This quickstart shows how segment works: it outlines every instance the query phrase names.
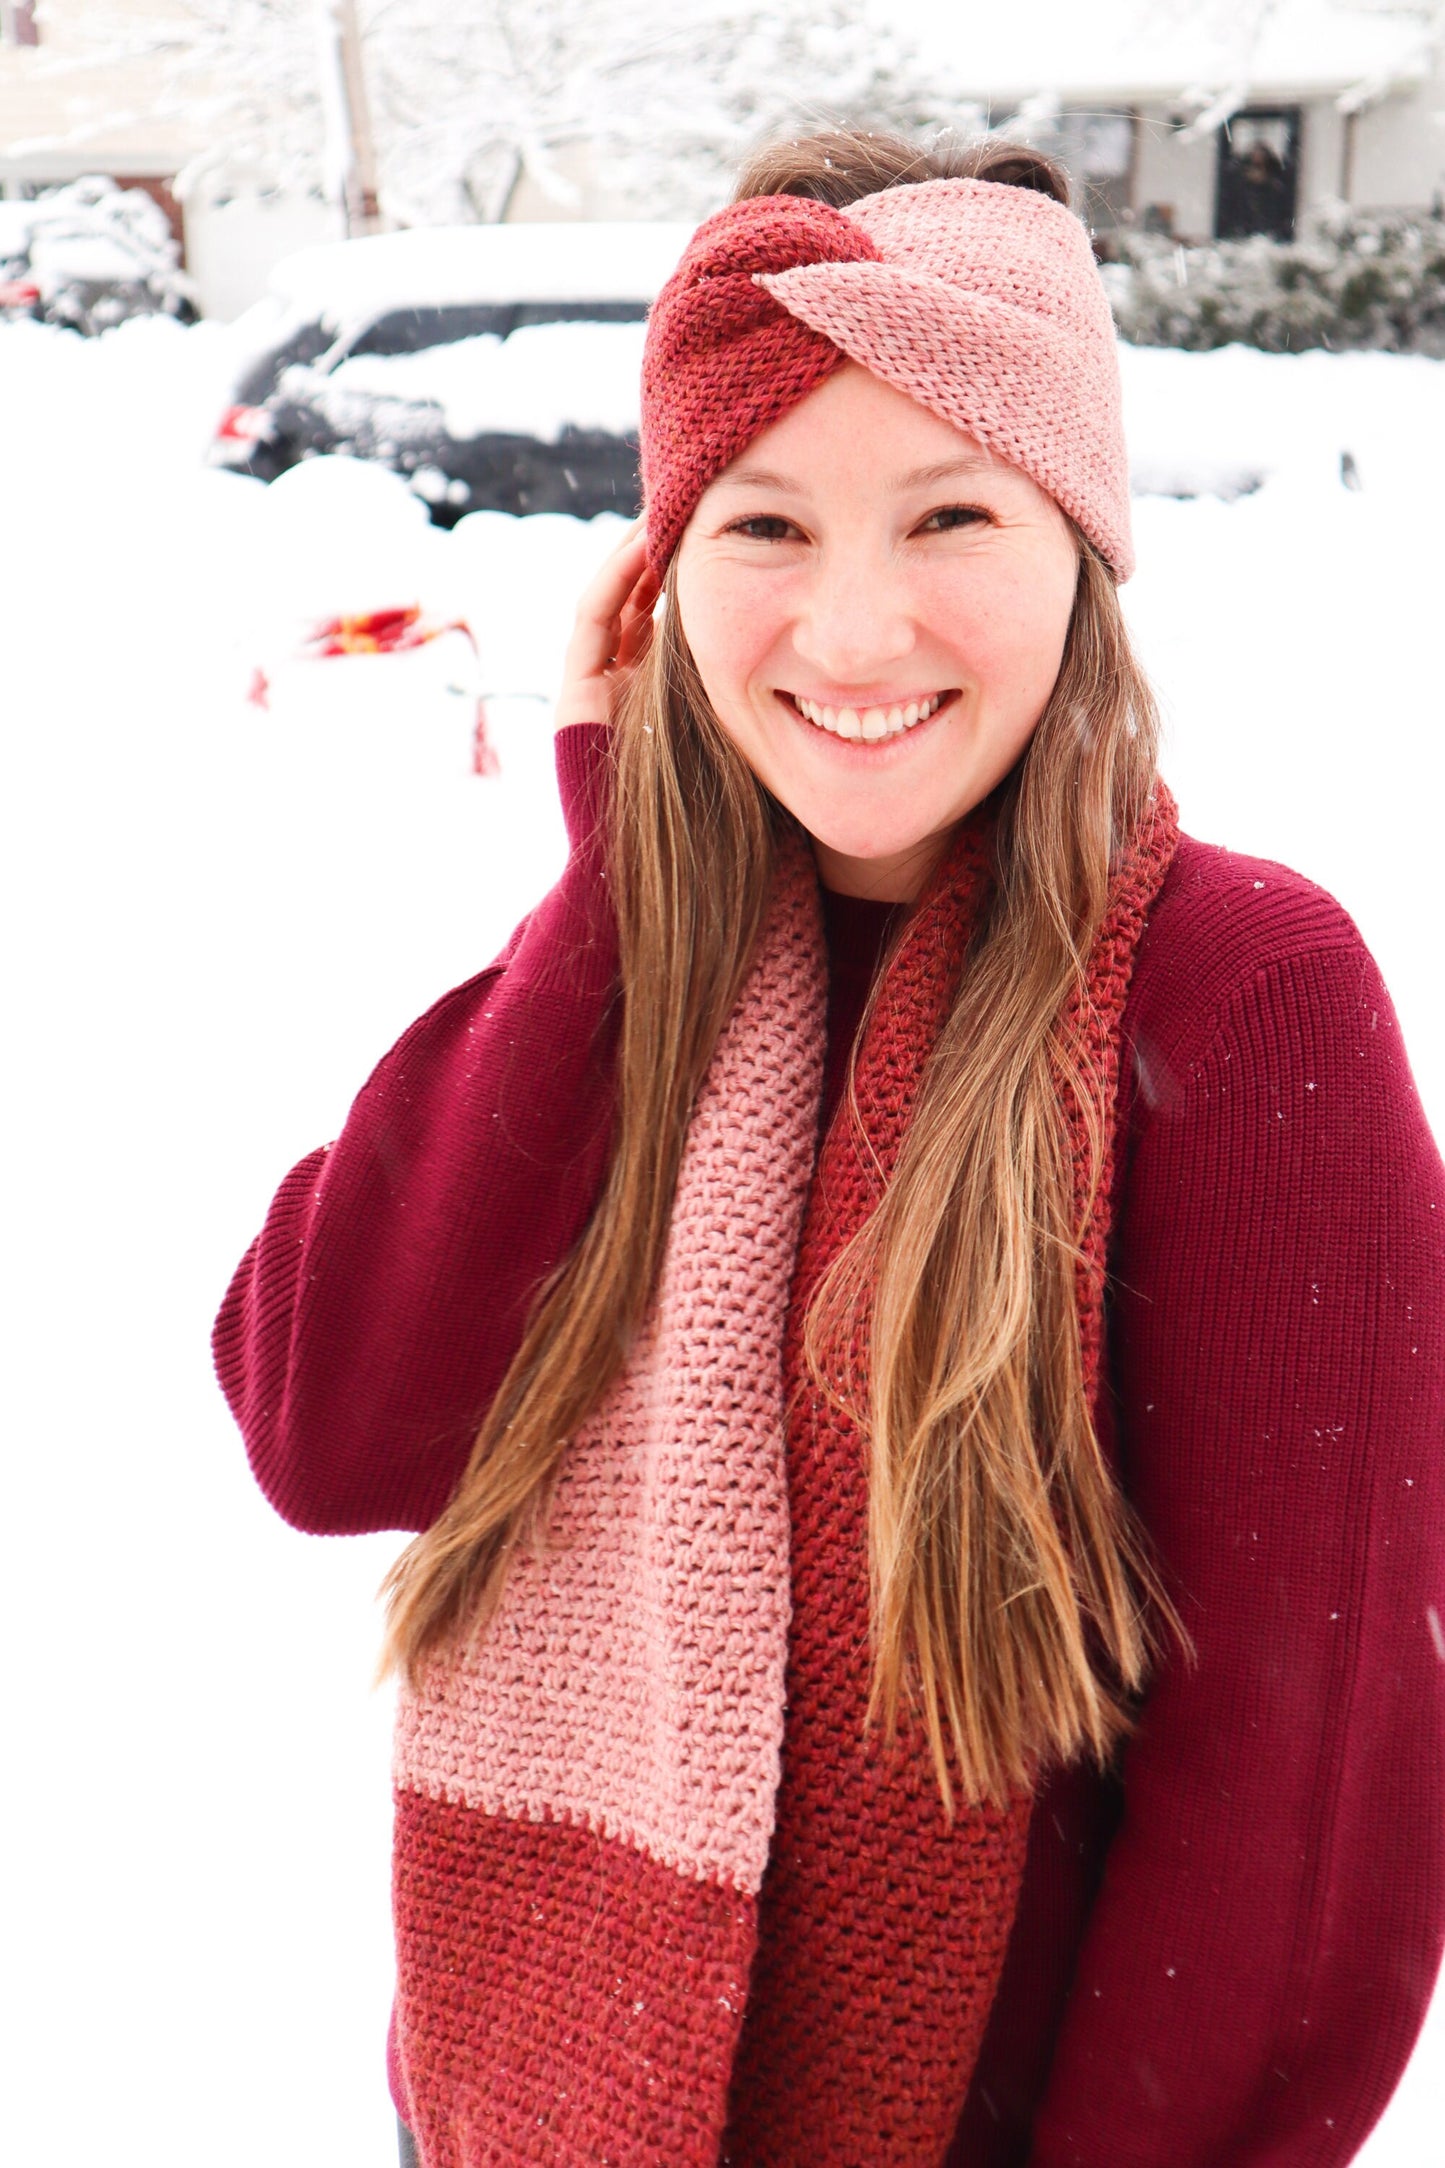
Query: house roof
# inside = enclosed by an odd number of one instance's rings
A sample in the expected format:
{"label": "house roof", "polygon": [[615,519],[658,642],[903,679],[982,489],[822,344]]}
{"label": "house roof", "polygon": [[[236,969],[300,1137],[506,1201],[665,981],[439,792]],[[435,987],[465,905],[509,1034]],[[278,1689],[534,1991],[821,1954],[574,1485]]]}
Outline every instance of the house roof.
{"label": "house roof", "polygon": [[892,22],[946,59],[966,89],[995,102],[1053,92],[1070,102],[1167,103],[1191,93],[1200,105],[1234,88],[1247,89],[1251,99],[1373,96],[1413,85],[1428,75],[1441,28],[1436,10],[1373,0],[1182,0],[1015,0],[1008,7],[959,6],[958,0],[891,0]]}

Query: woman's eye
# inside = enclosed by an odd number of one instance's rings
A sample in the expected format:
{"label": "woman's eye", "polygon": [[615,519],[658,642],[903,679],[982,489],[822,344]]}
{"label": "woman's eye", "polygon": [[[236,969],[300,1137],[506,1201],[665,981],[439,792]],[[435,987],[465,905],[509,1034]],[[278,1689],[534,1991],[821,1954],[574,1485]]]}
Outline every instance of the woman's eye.
{"label": "woman's eye", "polygon": [[734,522],[727,531],[731,533],[741,534],[749,538],[767,542],[784,540],[793,532],[792,523],[779,516],[769,515],[756,515]]}
{"label": "woman's eye", "polygon": [[960,505],[952,505],[940,508],[932,513],[921,523],[923,530],[941,531],[988,522],[988,514],[980,508]]}

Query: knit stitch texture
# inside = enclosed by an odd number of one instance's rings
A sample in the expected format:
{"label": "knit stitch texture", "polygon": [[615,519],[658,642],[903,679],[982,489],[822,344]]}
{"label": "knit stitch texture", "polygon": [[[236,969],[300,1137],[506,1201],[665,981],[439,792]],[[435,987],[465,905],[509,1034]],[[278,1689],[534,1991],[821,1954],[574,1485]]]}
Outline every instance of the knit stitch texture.
{"label": "knit stitch texture", "polygon": [[[572,1444],[553,1505],[546,1556],[519,1558],[493,1630],[400,1699],[396,1747],[399,2040],[414,2124],[426,2168],[470,2168],[508,2160],[708,2165],[716,2159],[728,2075],[745,1996],[779,1772],[789,1597],[781,1374],[782,1331],[812,1161],[823,1055],[825,970],[815,876],[804,845],[788,838],[761,951],[694,1105],[660,1284],[649,1323],[619,1384]],[[611,1907],[601,1967],[588,1965],[598,1916]]]}
{"label": "knit stitch texture", "polygon": [[750,198],[704,221],[653,309],[643,363],[641,441],[650,561],[662,571],[702,493],[751,439],[808,395],[846,356],[1031,476],[1089,536],[1122,583],[1134,567],[1120,381],[1111,313],[1083,225],[1066,207],[1034,190],[994,182],[942,179],[886,188],[851,204],[846,213],[790,196]]}
{"label": "knit stitch texture", "polygon": [[[783,1772],[772,1857],[762,1895],[759,1947],[735,2071],[725,2159],[741,2168],[794,2168],[807,2159],[907,2168],[941,2160],[958,2121],[997,1986],[1023,1877],[1032,1800],[1020,1793],[1004,1808],[961,1806],[951,1829],[944,1821],[931,1760],[920,1734],[891,1762],[863,1732],[869,1685],[867,1441],[851,1418],[812,1386],[802,1355],[803,1320],[823,1272],[879,1203],[911,1120],[927,1059],[956,993],[966,948],[990,889],[990,835],[976,821],[966,825],[912,918],[886,971],[855,1062],[854,1112],[845,1095],[824,1140],[809,1202],[788,1322],[786,1365],[793,1600]],[[1113,902],[1091,957],[1086,993],[1071,1007],[1065,1029],[1106,1108],[1117,1102],[1119,1030],[1136,941],[1178,843],[1174,803],[1161,791],[1148,823],[1116,872]],[[1079,1288],[1086,1388],[1099,1388],[1107,1206],[1085,1217],[1090,1149],[1081,1107],[1071,1094],[1065,1108],[1083,1241]]]}
{"label": "knit stitch texture", "polygon": [[[396,1748],[399,2043],[415,2128],[427,2168],[528,2160],[638,2163],[795,2163],[808,2153],[907,2168],[942,2155],[962,2106],[1002,1965],[1024,1868],[1031,1800],[961,1812],[949,1828],[921,1737],[900,1769],[864,1746],[868,1634],[866,1449],[860,1432],[814,1389],[801,1364],[802,1317],[819,1275],[872,1210],[897,1154],[989,880],[989,836],[967,825],[909,926],[861,1049],[857,1122],[845,1101],[814,1170],[827,992],[816,881],[804,845],[785,834],[764,944],[707,1074],[689,1129],[661,1281],[648,1325],[618,1385],[568,1450],[543,1555],[521,1557],[491,1630],[401,1695]],[[1161,791],[1145,836],[1119,869],[1115,905],[1093,961],[1076,1041],[1111,1103],[1131,949],[1178,838],[1172,803]],[[1101,1313],[1104,1223],[1096,1212],[1085,1238],[1080,1303]],[[871,1960],[907,1918],[910,1966],[875,1976]],[[1067,1110],[1081,1196],[1089,1150],[1081,1114]],[[1101,1315],[1083,1333],[1087,1385],[1097,1383]],[[599,1970],[588,1916],[611,1912]],[[768,1926],[766,1962],[754,1967],[760,1889]],[[662,1922],[672,1961],[659,1973],[651,1948]],[[935,1989],[952,1982],[945,2023]]]}
{"label": "knit stitch texture", "polygon": [[720,211],[701,225],[650,311],[641,375],[640,461],[646,506],[649,562],[661,577],[703,490],[759,434],[801,401],[843,362],[843,350],[790,313],[766,291],[757,274],[786,267],[876,254],[867,236],[843,214],[822,203],[784,196],[752,199]]}
{"label": "knit stitch texture", "polygon": [[[1198,1662],[1162,1664],[1117,1783],[1081,1763],[1050,1777],[1033,1805],[1022,1896],[948,2168],[1346,2168],[1379,2115],[1415,2043],[1445,1945],[1445,1666],[1438,1655],[1445,1578],[1445,1181],[1380,972],[1342,909],[1296,872],[1184,838],[1137,942],[1124,1017],[1101,1433],[1184,1607]],[[595,825],[609,770],[604,728],[575,727],[557,738],[558,781],[574,849],[565,874],[486,970],[445,994],[378,1063],[337,1138],[287,1175],[231,1283],[215,1327],[216,1362],[264,1494],[290,1523],[321,1533],[428,1527],[454,1488],[538,1286],[568,1253],[602,1189],[614,1091],[617,945]],[[785,1972],[787,1912],[771,1888],[789,1843],[793,1723],[824,1734],[829,1718],[787,1707],[777,1820],[760,1902],[571,1821],[517,1819],[412,1792],[397,1831],[398,1909],[454,2044],[461,2137],[483,2159],[569,2158],[580,2062],[597,2160],[649,2162],[666,2153],[674,2056],[698,2060],[702,2096],[745,2123],[752,2042],[700,2041],[697,2025],[752,1972],[759,1997]],[[852,1994],[869,2014],[922,1989],[905,1878],[874,1872],[846,1819],[824,1822],[834,1874],[877,1889],[871,1922],[850,1889],[851,1978],[827,2016],[846,2035]],[[849,1510],[848,1484],[800,1426],[786,1447],[793,1529],[789,1691],[815,1638],[807,1530]],[[830,908],[829,1071],[836,1083],[889,922],[885,907]],[[469,2011],[501,2082],[481,2131],[465,2130]],[[796,2168],[857,2168],[857,2146],[828,2150],[819,2131]],[[947,2029],[955,1983],[935,1977],[930,2031]]]}

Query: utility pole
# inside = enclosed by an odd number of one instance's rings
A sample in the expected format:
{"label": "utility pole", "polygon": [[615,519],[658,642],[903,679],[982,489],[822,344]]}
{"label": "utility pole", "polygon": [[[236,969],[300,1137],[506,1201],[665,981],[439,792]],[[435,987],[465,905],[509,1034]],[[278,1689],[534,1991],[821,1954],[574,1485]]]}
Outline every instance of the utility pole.
{"label": "utility pole", "polygon": [[326,115],[331,182],[344,210],[348,238],[381,230],[375,156],[355,0],[317,0],[323,103]]}

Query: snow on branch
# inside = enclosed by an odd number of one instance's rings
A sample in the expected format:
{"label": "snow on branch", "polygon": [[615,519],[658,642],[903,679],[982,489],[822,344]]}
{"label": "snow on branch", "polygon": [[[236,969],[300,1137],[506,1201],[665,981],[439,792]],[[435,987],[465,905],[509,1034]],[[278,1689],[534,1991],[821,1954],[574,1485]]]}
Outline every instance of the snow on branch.
{"label": "snow on branch", "polygon": [[[501,218],[524,175],[564,212],[581,208],[579,175],[621,215],[696,217],[724,200],[737,160],[762,136],[828,122],[865,121],[913,132],[976,119],[933,53],[926,58],[870,10],[875,0],[718,0],[684,11],[658,0],[495,0],[449,8],[435,0],[357,0],[383,216],[404,225]],[[157,112],[186,117],[207,144],[178,179],[178,193],[199,185],[336,195],[344,180],[331,0],[173,0],[168,15],[143,18],[99,0],[85,12],[85,61],[150,58],[161,80]]]}

